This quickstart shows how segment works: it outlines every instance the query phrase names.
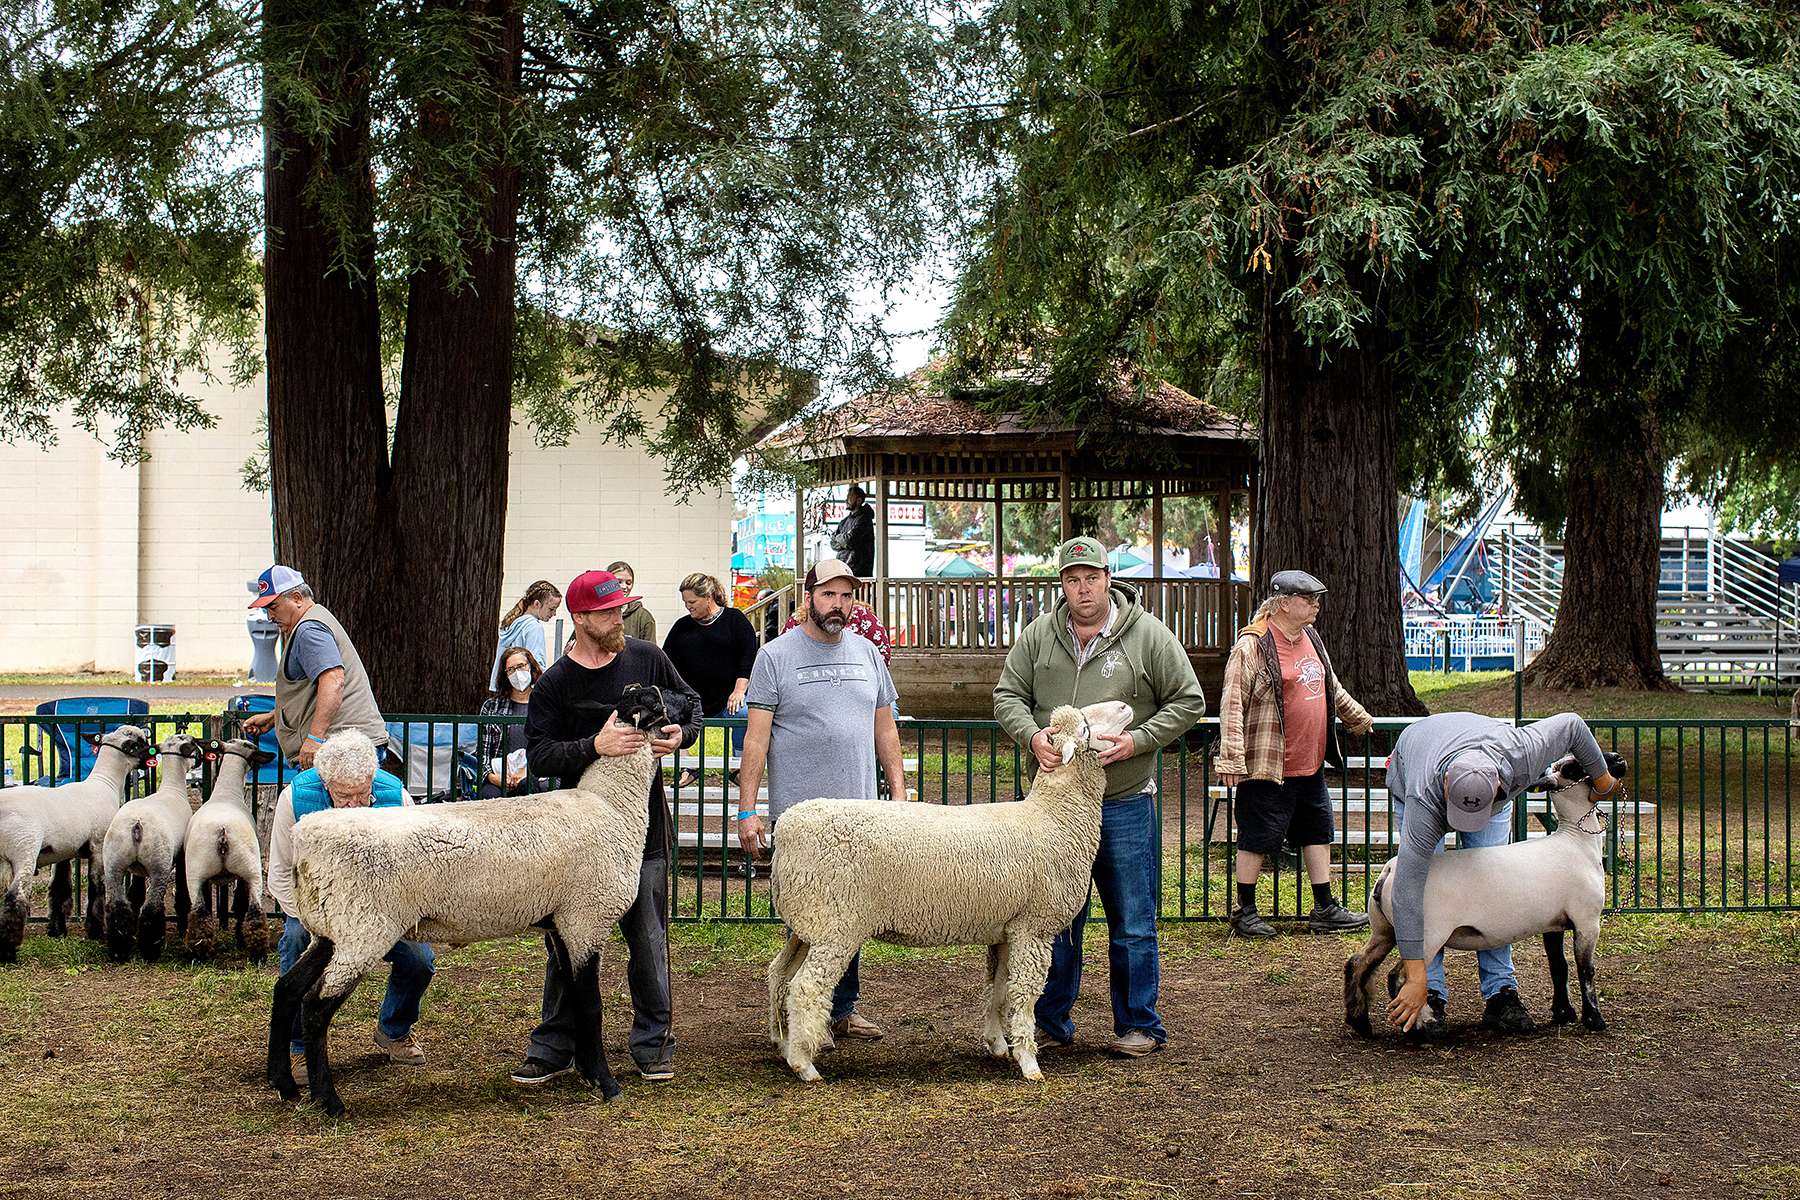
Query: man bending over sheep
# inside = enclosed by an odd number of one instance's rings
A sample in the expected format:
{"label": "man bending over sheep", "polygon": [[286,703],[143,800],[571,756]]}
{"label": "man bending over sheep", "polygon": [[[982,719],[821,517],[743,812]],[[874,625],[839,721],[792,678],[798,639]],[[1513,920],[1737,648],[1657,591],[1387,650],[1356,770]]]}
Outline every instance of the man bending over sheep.
{"label": "man bending over sheep", "polygon": [[[876,769],[878,761],[894,798],[906,796],[902,754],[894,710],[897,694],[882,655],[871,640],[846,634],[860,581],[844,561],[826,558],[808,571],[804,581],[805,612],[802,623],[765,645],[755,660],[747,693],[748,719],[738,783],[737,833],[745,855],[756,858],[768,844],[756,804],[766,763],[768,769],[770,822],[777,827],[785,810],[809,799],[878,800]],[[832,1038],[876,1040],[885,1034],[881,1026],[855,1009],[860,990],[859,955],[853,956],[834,987],[830,1016]]]}
{"label": "man bending over sheep", "polygon": [[[295,917],[293,829],[297,821],[328,808],[393,807],[409,806],[412,800],[397,777],[377,769],[376,747],[360,730],[348,729],[335,733],[317,748],[312,767],[296,775],[279,796],[270,834],[267,889],[287,915],[278,950],[281,973],[286,975],[310,944],[310,935]],[[391,969],[374,1036],[375,1047],[396,1064],[422,1067],[427,1059],[411,1032],[419,1014],[421,999],[435,973],[435,953],[428,943],[401,940],[386,957]],[[306,1074],[300,1014],[296,1010],[289,1048],[296,1080],[304,1080]]]}
{"label": "man bending over sheep", "polygon": [[[563,788],[578,787],[583,772],[600,757],[628,757],[643,748],[647,734],[626,724],[607,723],[630,683],[652,685],[687,698],[689,716],[686,725],[665,725],[649,743],[658,756],[694,742],[700,733],[700,700],[657,646],[625,635],[623,611],[635,599],[619,579],[608,571],[588,571],[574,579],[564,596],[575,630],[573,647],[541,674],[528,709],[526,731],[529,774],[558,777]],[[651,1081],[672,1080],[674,1045],[667,945],[667,883],[670,824],[660,770],[653,773],[648,794],[649,820],[637,896],[618,924],[628,947],[627,981],[635,1014],[628,1047],[640,1076]],[[564,990],[549,936],[541,1022],[531,1034],[525,1060],[511,1075],[513,1082],[531,1087],[573,1071],[580,1003]]]}
{"label": "man bending over sheep", "polygon": [[[1106,769],[1101,838],[1092,876],[1108,915],[1110,983],[1116,1034],[1108,1049],[1125,1058],[1161,1051],[1168,1038],[1156,1008],[1160,972],[1156,925],[1160,876],[1152,779],[1156,751],[1182,735],[1205,713],[1204,697],[1186,652],[1172,632],[1140,607],[1134,588],[1111,579],[1103,546],[1091,536],[1065,541],[1057,553],[1063,599],[1027,626],[1008,654],[995,694],[995,718],[1015,741],[1030,748],[1027,771],[1052,770],[1061,764],[1045,729],[1055,708],[1116,700],[1133,707],[1132,728],[1110,739],[1114,746],[1098,760]],[[1069,929],[1055,939],[1047,984],[1034,1009],[1038,1029],[1047,1040],[1066,1046],[1074,1041],[1072,1010],[1079,991],[1082,965],[1081,939],[1088,909],[1085,905]]]}
{"label": "man bending over sheep", "polygon": [[[1551,764],[1572,753],[1591,779],[1594,800],[1613,797],[1622,783],[1609,773],[1599,745],[1580,715],[1566,712],[1519,729],[1501,720],[1468,713],[1444,713],[1416,721],[1399,736],[1388,761],[1387,784],[1402,840],[1392,880],[1395,935],[1402,958],[1405,982],[1389,1005],[1389,1018],[1399,1028],[1432,1038],[1443,1034],[1447,999],[1441,951],[1428,965],[1423,962],[1424,894],[1433,856],[1442,849],[1445,835],[1454,829],[1463,848],[1503,845],[1510,841],[1512,802],[1543,778]],[[1480,988],[1486,1003],[1482,1026],[1506,1034],[1529,1034],[1536,1026],[1518,995],[1510,948],[1479,951]]]}

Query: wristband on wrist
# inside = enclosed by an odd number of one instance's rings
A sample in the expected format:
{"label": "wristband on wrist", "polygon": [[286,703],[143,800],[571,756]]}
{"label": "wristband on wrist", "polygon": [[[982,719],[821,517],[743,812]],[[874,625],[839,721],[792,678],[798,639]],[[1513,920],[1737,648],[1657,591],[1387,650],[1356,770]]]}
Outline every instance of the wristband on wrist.
{"label": "wristband on wrist", "polygon": [[758,815],[755,809],[738,811],[735,818],[740,820]]}
{"label": "wristband on wrist", "polygon": [[325,744],[325,739],[319,737],[308,732],[305,736],[306,740],[314,742],[321,745]]}

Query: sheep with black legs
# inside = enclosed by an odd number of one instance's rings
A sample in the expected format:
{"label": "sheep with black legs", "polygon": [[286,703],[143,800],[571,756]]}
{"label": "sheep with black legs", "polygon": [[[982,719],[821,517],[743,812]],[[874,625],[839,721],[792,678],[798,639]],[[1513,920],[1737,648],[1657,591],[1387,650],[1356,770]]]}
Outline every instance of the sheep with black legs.
{"label": "sheep with black legs", "polygon": [[[1582,995],[1581,1022],[1595,1032],[1607,1027],[1599,1007],[1593,960],[1607,887],[1603,855],[1608,820],[1601,808],[1624,797],[1622,788],[1601,801],[1592,797],[1591,781],[1572,755],[1554,763],[1545,779],[1558,825],[1548,837],[1501,846],[1446,851],[1433,857],[1424,895],[1424,959],[1428,962],[1442,949],[1480,950],[1512,944],[1534,934],[1543,935],[1554,991],[1552,1018],[1557,1024],[1572,1023],[1577,1016],[1568,996],[1564,933],[1573,928],[1577,969]],[[1345,964],[1345,1021],[1357,1033],[1370,1036],[1375,972],[1396,945],[1391,900],[1395,860],[1388,861],[1375,885],[1370,904],[1371,941]],[[1621,778],[1627,768],[1621,755],[1605,753],[1608,773]],[[1398,989],[1398,967],[1387,979],[1390,994]]]}
{"label": "sheep with black legs", "polygon": [[[156,747],[160,777],[156,791],[128,802],[113,815],[104,838],[102,859],[106,906],[106,942],[108,956],[117,963],[130,959],[134,945],[146,962],[160,958],[166,939],[168,893],[173,886],[178,929],[185,934],[189,897],[184,872],[184,839],[193,810],[187,774],[198,766],[204,754],[197,738],[183,734],[165,739]],[[142,879],[141,904],[134,893]]]}
{"label": "sheep with black legs", "polygon": [[206,801],[188,822],[184,850],[188,894],[196,906],[190,917],[187,936],[188,951],[196,957],[207,957],[216,946],[219,923],[235,916],[238,944],[253,962],[265,961],[269,949],[268,926],[265,914],[261,848],[245,784],[251,771],[276,757],[245,739],[209,742],[206,756],[217,764],[214,785]]}
{"label": "sheep with black legs", "polygon": [[70,865],[78,856],[89,859],[87,929],[89,938],[100,939],[103,890],[95,868],[109,823],[121,805],[128,777],[151,756],[148,731],[127,724],[93,740],[97,752],[90,773],[82,780],[59,787],[23,786],[0,791],[0,962],[15,962],[29,916],[33,875],[42,865],[57,865],[50,892],[49,934],[60,937],[66,930],[71,900]]}
{"label": "sheep with black legs", "polygon": [[832,988],[862,945],[871,939],[909,946],[988,945],[983,1041],[990,1056],[1013,1059],[1025,1079],[1040,1080],[1032,1005],[1045,985],[1054,938],[1069,926],[1086,900],[1100,838],[1105,775],[1098,756],[1112,745],[1104,736],[1124,733],[1133,713],[1128,704],[1109,700],[1081,708],[1062,706],[1053,713],[1048,731],[1064,765],[1038,774],[1029,795],[1020,802],[957,806],[821,798],[800,802],[784,813],[778,824],[770,878],[776,911],[791,930],[785,946],[767,969],[770,1035],[797,1076],[810,1082],[821,1078],[813,1061],[826,1041]]}
{"label": "sheep with black legs", "polygon": [[[268,1066],[270,1084],[287,1100],[300,1096],[286,1048],[296,1008],[301,1012],[310,1097],[332,1116],[344,1113],[326,1052],[326,1035],[333,1016],[358,982],[402,938],[460,946],[549,926],[552,949],[563,985],[578,1005],[574,1062],[582,1077],[610,1100],[621,1091],[602,1054],[599,970],[601,950],[611,929],[637,898],[649,818],[648,797],[655,760],[649,743],[628,756],[599,758],[583,772],[577,787],[524,797],[418,807],[337,809],[312,814],[293,828],[295,916],[312,935],[311,946],[276,985],[271,1017]],[[662,726],[687,723],[686,698],[650,685],[627,685],[615,713],[607,719],[654,734]]]}

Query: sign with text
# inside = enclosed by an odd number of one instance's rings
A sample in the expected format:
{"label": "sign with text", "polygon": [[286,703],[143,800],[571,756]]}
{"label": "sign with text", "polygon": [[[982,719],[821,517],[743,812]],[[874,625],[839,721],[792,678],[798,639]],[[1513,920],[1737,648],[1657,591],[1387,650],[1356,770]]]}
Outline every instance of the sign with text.
{"label": "sign with text", "polygon": [[[925,522],[925,504],[921,501],[890,501],[887,507],[889,527],[912,526],[923,526]],[[847,507],[841,500],[826,503],[824,514],[826,522],[833,527],[846,515]]]}

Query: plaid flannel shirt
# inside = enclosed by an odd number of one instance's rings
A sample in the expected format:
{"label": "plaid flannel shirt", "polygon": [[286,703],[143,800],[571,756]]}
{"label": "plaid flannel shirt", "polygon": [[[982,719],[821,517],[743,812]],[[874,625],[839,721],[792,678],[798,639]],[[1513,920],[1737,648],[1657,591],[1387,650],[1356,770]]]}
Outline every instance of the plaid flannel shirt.
{"label": "plaid flannel shirt", "polygon": [[[1215,768],[1217,772],[1279,783],[1284,779],[1285,740],[1279,667],[1271,667],[1267,623],[1258,620],[1240,632],[1226,666],[1220,709],[1221,745]],[[1324,665],[1334,713],[1357,736],[1372,728],[1371,715],[1339,684],[1321,641],[1313,642]],[[1336,737],[1328,726],[1328,747]]]}

